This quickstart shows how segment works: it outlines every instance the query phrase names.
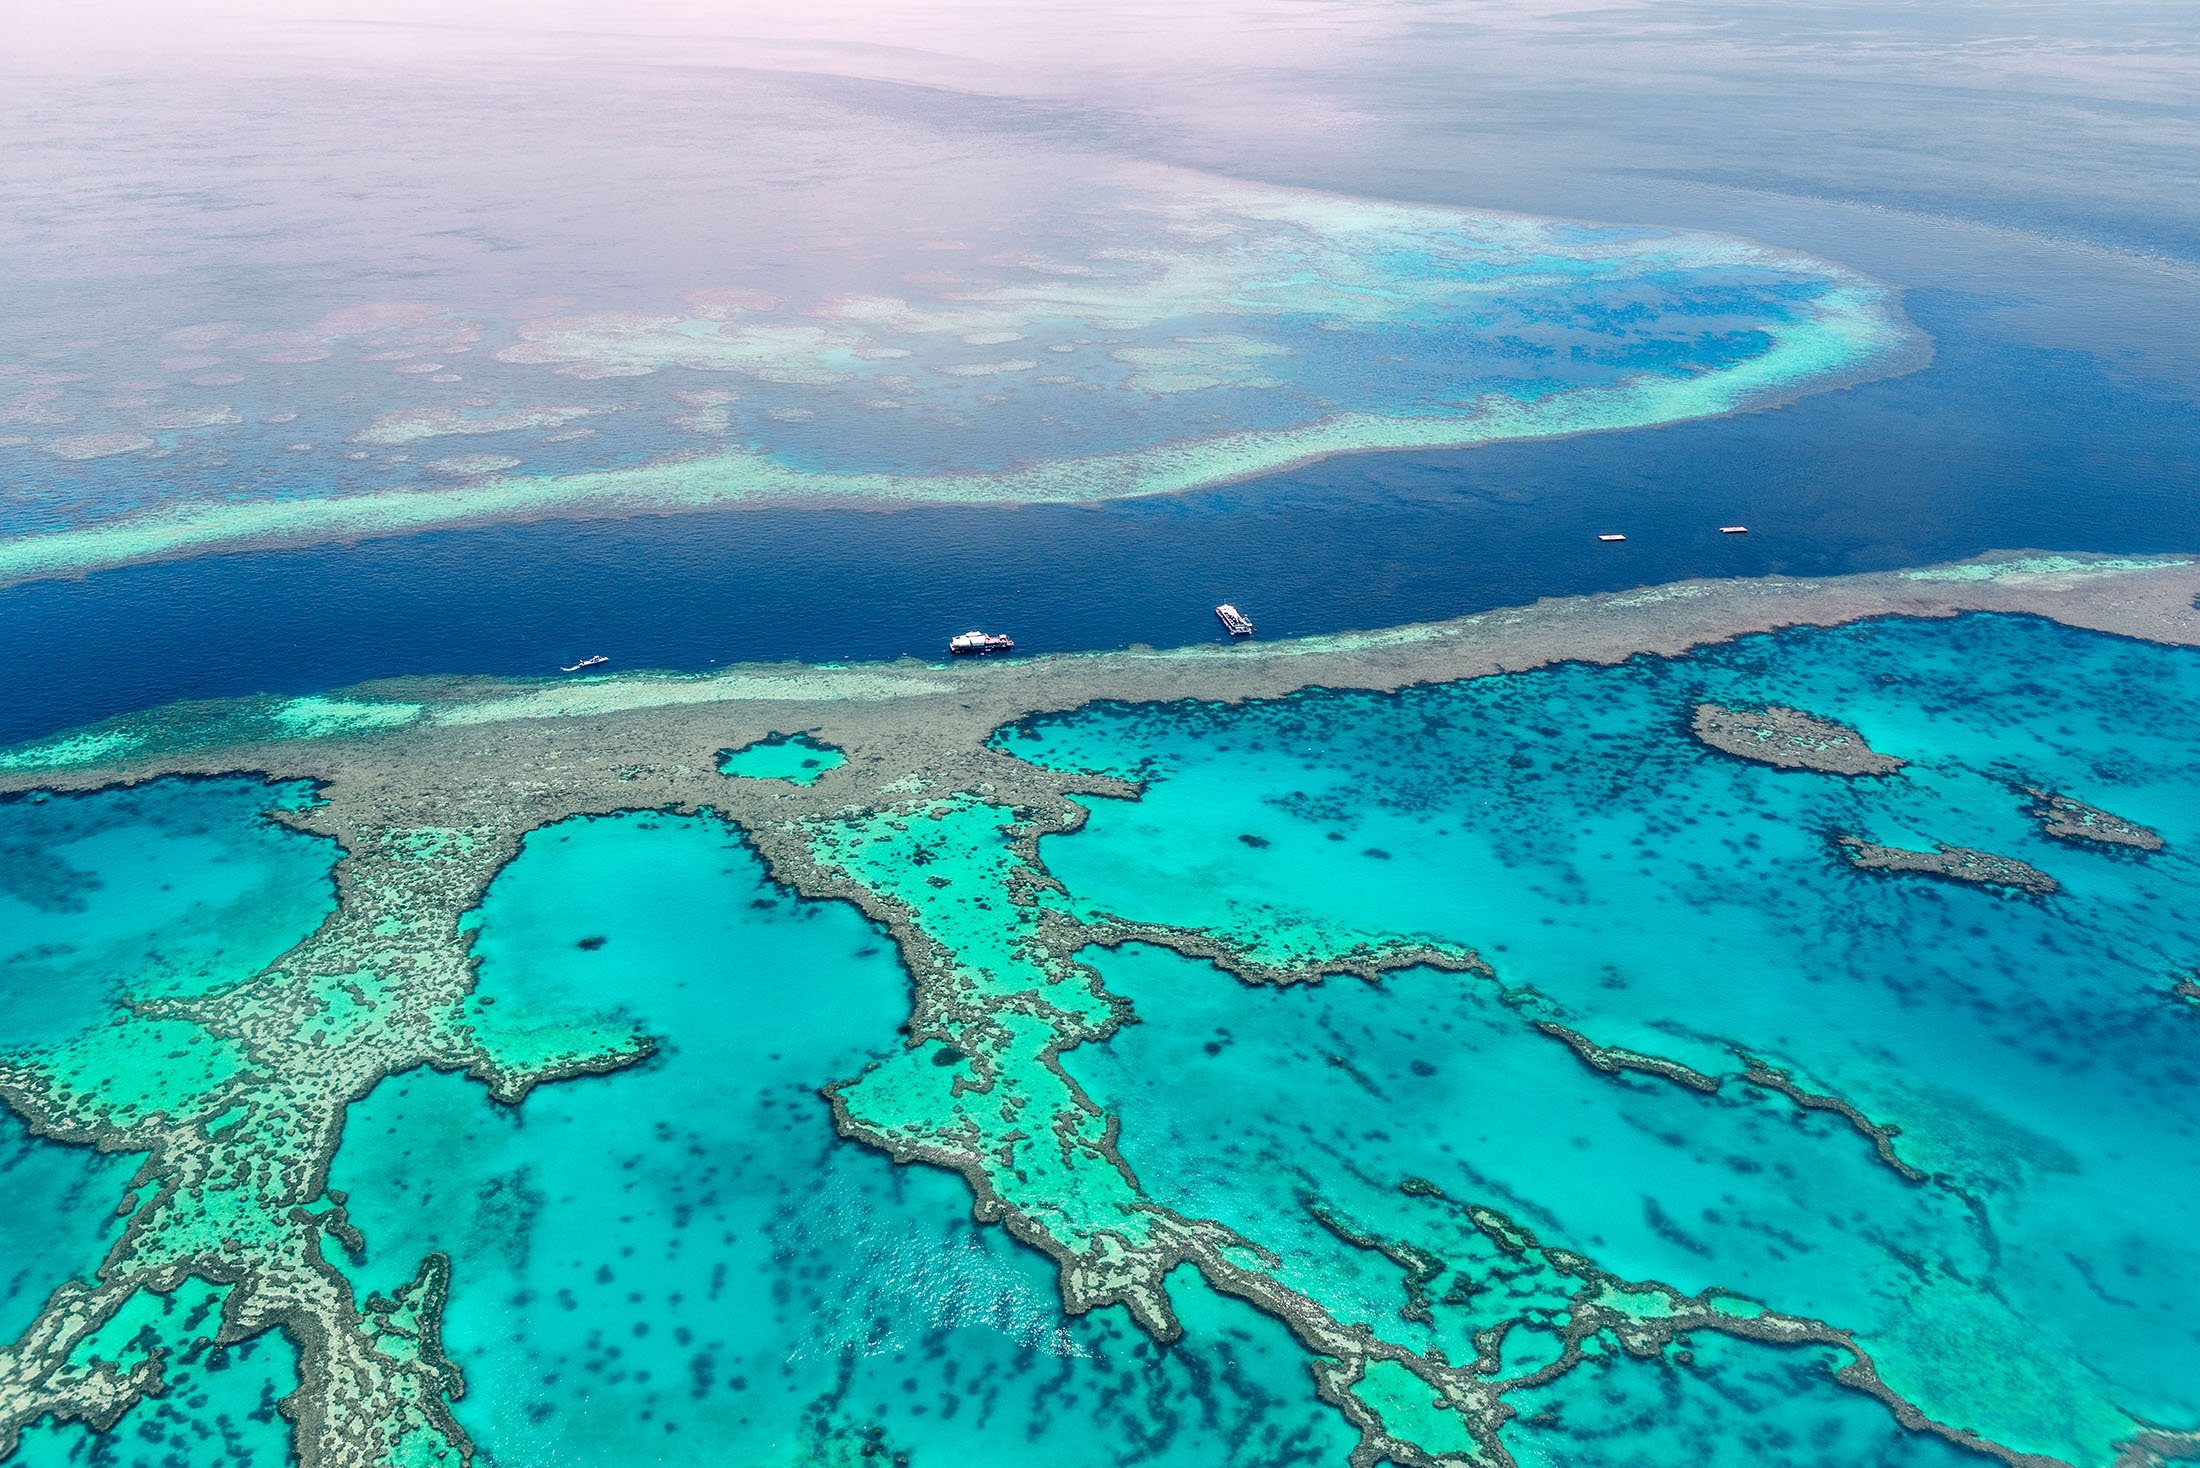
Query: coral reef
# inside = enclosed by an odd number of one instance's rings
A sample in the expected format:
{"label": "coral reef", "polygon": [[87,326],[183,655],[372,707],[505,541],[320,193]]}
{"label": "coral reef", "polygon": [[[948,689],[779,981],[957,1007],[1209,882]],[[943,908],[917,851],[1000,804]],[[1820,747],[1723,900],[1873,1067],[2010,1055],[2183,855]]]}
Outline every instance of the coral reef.
{"label": "coral reef", "polygon": [[[2000,609],[2200,646],[2189,563],[2075,563],[2044,571],[1923,583],[1892,577],[1706,585],[1700,595],[1625,606],[1602,597],[1377,634],[1264,645],[1253,657],[1139,653],[962,667],[733,671],[696,678],[638,676],[562,684],[414,681],[315,700],[260,700],[167,711],[8,753],[0,789],[86,788],[240,769],[315,782],[320,799],[278,817],[337,843],[336,905],[321,928],[247,981],[202,994],[131,997],[94,1033],[0,1060],[0,1096],[42,1136],[140,1156],[125,1229],[91,1280],[59,1283],[32,1328],[0,1354],[0,1456],[40,1417],[110,1425],[165,1381],[161,1353],[115,1349],[109,1326],[195,1280],[222,1290],[218,1338],[229,1343],[278,1328],[298,1345],[299,1387],[281,1404],[307,1466],[467,1461],[473,1448],[453,1408],[466,1382],[440,1341],[441,1304],[465,1260],[429,1253],[403,1288],[361,1299],[350,1274],[361,1240],[327,1174],[348,1107],[384,1078],[424,1066],[471,1075],[511,1106],[539,1086],[615,1070],[648,1056],[654,1037],[599,1021],[508,1013],[475,994],[472,912],[527,832],[572,815],[656,809],[730,820],[792,893],[855,904],[890,936],[912,980],[911,1007],[899,1048],[827,1092],[843,1137],[965,1178],[977,1214],[1053,1260],[1068,1311],[1119,1304],[1163,1342],[1182,1330],[1167,1281],[1180,1268],[1285,1323],[1311,1358],[1315,1390],[1359,1432],[1354,1465],[1507,1464],[1508,1396],[1562,1378],[1598,1339],[1647,1357],[1703,1332],[1836,1352],[1836,1381],[1883,1402],[1903,1427],[2024,1468],[2048,1462],[1939,1421],[1885,1382],[1867,1347],[1838,1326],[1723,1295],[1619,1278],[1488,1206],[1409,1178],[1403,1188],[1456,1214],[1459,1240],[1402,1239],[1316,1199],[1322,1227],[1404,1271],[1407,1315],[1534,1278],[1538,1312],[1496,1319],[1466,1361],[1339,1313],[1283,1279],[1262,1240],[1179,1210],[1144,1186],[1120,1149],[1119,1121],[1062,1066],[1065,1052],[1107,1039],[1132,1016],[1082,954],[1139,942],[1209,961],[1247,984],[1290,985],[1433,966],[1451,983],[1503,985],[1480,956],[1424,936],[1335,930],[1197,931],[1080,908],[1040,859],[1041,840],[1085,821],[1084,799],[1138,797],[1133,779],[1042,768],[995,747],[994,733],[1024,715],[1106,699],[1263,698],[1312,684],[1387,688],[1574,659],[1608,662],[1699,645],[1763,626]],[[1520,1020],[1617,1082],[1666,1080],[1719,1105],[1734,1084],[1841,1117],[1906,1181],[1925,1177],[1894,1151],[1895,1128],[1745,1052],[1727,1074],[1596,1041],[1526,991],[1505,991]],[[1958,847],[1916,853],[1845,838],[1852,864],[2048,893],[2053,880],[2020,862]],[[724,750],[756,748],[793,726],[845,756],[813,784],[723,777]],[[144,1046],[162,1087],[149,1099],[94,1062],[115,1044]],[[2178,1455],[2189,1440],[2167,1430],[2129,1444],[2130,1462]],[[1556,1349],[1525,1365],[1518,1346],[1540,1332]]]}
{"label": "coral reef", "polygon": [[1854,729],[1793,708],[1775,706],[1753,710],[1737,710],[1706,702],[1695,707],[1690,728],[1701,742],[1731,755],[1785,769],[1803,769],[1838,775],[1861,776],[1890,774],[1904,767],[1904,760],[1873,751]]}

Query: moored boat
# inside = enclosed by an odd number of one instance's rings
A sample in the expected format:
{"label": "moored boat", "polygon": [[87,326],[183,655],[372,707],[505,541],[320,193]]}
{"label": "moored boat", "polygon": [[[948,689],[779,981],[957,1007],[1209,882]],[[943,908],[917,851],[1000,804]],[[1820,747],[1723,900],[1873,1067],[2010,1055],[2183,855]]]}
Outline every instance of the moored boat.
{"label": "moored boat", "polygon": [[1233,637],[1251,636],[1255,631],[1254,624],[1247,618],[1232,604],[1225,603],[1215,607],[1215,614],[1228,634]]}
{"label": "moored boat", "polygon": [[994,634],[973,630],[951,637],[949,644],[951,654],[958,656],[985,655],[1013,650],[1015,646],[1013,639],[1003,634]]}
{"label": "moored boat", "polygon": [[608,663],[609,659],[606,655],[598,654],[587,657],[573,665],[561,667],[560,671],[570,673],[581,671]]}

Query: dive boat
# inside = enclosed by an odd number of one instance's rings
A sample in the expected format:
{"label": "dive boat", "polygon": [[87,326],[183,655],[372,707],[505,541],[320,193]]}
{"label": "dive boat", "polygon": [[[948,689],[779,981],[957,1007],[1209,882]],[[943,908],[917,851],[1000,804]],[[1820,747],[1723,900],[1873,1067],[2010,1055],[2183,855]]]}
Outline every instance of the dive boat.
{"label": "dive boat", "polygon": [[1015,646],[1013,639],[1006,635],[988,633],[974,630],[952,637],[948,645],[950,653],[957,656],[982,655],[1012,651]]}
{"label": "dive boat", "polygon": [[609,659],[606,655],[599,654],[587,657],[573,665],[561,667],[560,671],[570,673],[581,671],[608,663]]}
{"label": "dive boat", "polygon": [[1233,637],[1251,636],[1255,630],[1254,625],[1234,605],[1226,603],[1215,607],[1215,614],[1228,634]]}

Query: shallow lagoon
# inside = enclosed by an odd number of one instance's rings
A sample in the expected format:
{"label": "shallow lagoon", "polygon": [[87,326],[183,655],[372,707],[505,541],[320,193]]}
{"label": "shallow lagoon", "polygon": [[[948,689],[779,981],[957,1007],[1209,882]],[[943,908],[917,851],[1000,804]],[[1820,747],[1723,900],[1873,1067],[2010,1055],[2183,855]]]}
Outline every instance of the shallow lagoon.
{"label": "shallow lagoon", "polygon": [[1046,1261],[972,1222],[962,1182],[837,1140],[819,1088],[890,1045],[906,1009],[906,979],[891,949],[850,907],[798,903],[772,889],[739,837],[712,821],[633,816],[546,827],[499,878],[481,910],[482,994],[531,1012],[618,1006],[666,1039],[656,1058],[629,1072],[540,1091],[518,1109],[494,1106],[472,1082],[423,1072],[391,1079],[352,1111],[333,1175],[368,1243],[362,1285],[388,1287],[408,1279],[431,1247],[456,1260],[444,1342],[469,1377],[457,1414],[493,1463],[681,1462],[732,1451],[766,1462],[853,1461],[872,1440],[921,1462],[959,1462],[1004,1442],[1054,1463],[1337,1462],[1352,1433],[1296,1386],[1297,1352],[1281,1326],[1232,1301],[1193,1297],[1197,1345],[1164,1356],[1117,1312],[1064,1320]]}
{"label": "shallow lagoon", "polygon": [[[1210,1139],[1230,1135],[1229,1187],[1206,1201],[1294,1225],[1311,1275],[1342,1266],[1278,1178],[1298,1170],[1323,1196],[1393,1211],[1400,1173],[1470,1179],[1617,1273],[1698,1289],[1713,1284],[1858,1329],[1890,1378],[1931,1410],[2031,1448],[2099,1458],[2129,1412],[2164,1421],[2193,1416],[2192,1209],[2200,1193],[2189,1009],[2169,992],[2200,951],[2192,914],[2200,780],[2183,722],[2200,688],[2200,658],[2009,617],[1758,637],[1682,660],[1559,670],[1382,697],[1314,694],[1242,708],[1101,709],[1045,720],[999,741],[1023,756],[1151,778],[1139,803],[1099,803],[1086,830],[1044,842],[1044,859],[1077,900],[1104,911],[1284,942],[1300,928],[1430,934],[1478,946],[1507,984],[1540,990],[1594,1039],[1734,1072],[1738,1046],[1902,1129],[1897,1151],[1937,1181],[1902,1184],[1855,1134],[1773,1097],[1705,1099],[1658,1081],[1598,1077],[1555,1044],[1477,1013],[1454,979],[1405,978],[1372,992],[1253,993],[1180,960],[1102,963],[1150,1022],[1071,1062],[1125,1109],[1125,1158],[1192,1187],[1214,1178]],[[1694,743],[1685,720],[1699,698],[1788,702],[1856,725],[1876,747],[1914,761],[1900,776],[1860,781],[1746,765]],[[1829,841],[1836,830],[1915,845],[1932,838],[2016,855],[2058,876],[2066,890],[2045,900],[1846,870]],[[2040,783],[2156,827],[2169,849],[2147,858],[2050,841],[2025,816],[2015,782]],[[1375,1094],[1363,1102],[1320,1058],[1345,1056]],[[1201,1110],[1250,1091],[1276,1098],[1251,1114]],[[1204,1061],[1186,1029],[1231,1041]]]}
{"label": "shallow lagoon", "polygon": [[[308,787],[240,779],[171,780],[87,795],[0,800],[0,1058],[50,1057],[85,1079],[127,1069],[129,1086],[148,1097],[162,1094],[168,1082],[158,1044],[149,1051],[111,1045],[99,1038],[121,997],[201,993],[247,978],[315,928],[333,901],[328,844],[266,820],[263,811],[311,798]],[[37,1141],[10,1112],[0,1116],[0,1169],[9,1202],[0,1212],[0,1337],[13,1340],[61,1280],[88,1277],[120,1226],[113,1209],[139,1159]],[[165,1027],[148,1021],[134,1028],[148,1035]]]}
{"label": "shallow lagoon", "polygon": [[845,763],[846,755],[833,746],[822,744],[801,733],[774,737],[723,753],[719,767],[722,773],[735,777],[753,779],[779,779],[802,785],[812,784],[831,770]]}
{"label": "shallow lagoon", "polygon": [[336,852],[324,842],[261,818],[262,812],[311,799],[303,784],[272,787],[247,777],[214,781],[172,780],[79,796],[37,796],[0,802],[0,1030],[10,1047],[55,1041],[101,1020],[123,991],[141,996],[201,994],[245,978],[313,930],[334,900],[329,874]]}
{"label": "shallow lagoon", "polygon": [[132,1411],[117,1432],[100,1434],[78,1424],[56,1424],[49,1419],[25,1431],[20,1448],[8,1461],[19,1468],[172,1468],[175,1464],[273,1465],[296,1461],[290,1445],[290,1423],[279,1415],[276,1403],[296,1385],[297,1356],[280,1333],[268,1333],[227,1349],[210,1344],[223,1292],[193,1280],[171,1296],[141,1296],[101,1337],[108,1352],[151,1344],[170,1346],[167,1392]]}

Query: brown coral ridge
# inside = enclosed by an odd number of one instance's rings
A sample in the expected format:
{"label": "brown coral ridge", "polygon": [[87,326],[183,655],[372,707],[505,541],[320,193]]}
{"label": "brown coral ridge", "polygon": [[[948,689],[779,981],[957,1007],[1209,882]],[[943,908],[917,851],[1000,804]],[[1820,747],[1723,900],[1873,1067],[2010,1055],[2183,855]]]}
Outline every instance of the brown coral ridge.
{"label": "brown coral ridge", "polygon": [[2028,785],[2021,788],[2031,801],[2028,811],[2039,822],[2044,833],[2061,840],[2148,852],[2160,851],[2166,844],[2161,836],[2149,828],[2059,794]]}
{"label": "brown coral ridge", "polygon": [[1929,1176],[1899,1156],[1893,1144],[1902,1131],[1898,1125],[1875,1122],[1848,1100],[1829,1093],[1809,1091],[1796,1082],[1789,1072],[1749,1055],[1740,1056],[1745,1067],[1740,1078],[1748,1084],[1783,1095],[1802,1110],[1823,1112],[1838,1116],[1870,1143],[1881,1162],[1909,1183],[1925,1183]]}
{"label": "brown coral ridge", "polygon": [[1722,1080],[1676,1060],[1625,1048],[1598,1044],[1577,1030],[1554,1021],[1536,1021],[1534,1027],[1542,1034],[1561,1041],[1590,1068],[1603,1074],[1616,1076],[1631,1072],[1653,1076],[1704,1094],[1715,1093],[1721,1089]]}
{"label": "brown coral ridge", "polygon": [[[1505,1395],[1522,1387],[1548,1384],[1583,1361],[1588,1339],[1608,1333],[1633,1355],[1656,1355],[1691,1329],[1708,1329],[1776,1345],[1827,1345],[1849,1353],[1835,1379],[1884,1403],[1907,1430],[1934,1435],[2023,1468],[2050,1468],[2054,1460],[2016,1452],[1932,1419],[1887,1385],[1853,1335],[1824,1323],[1767,1311],[1738,1320],[1718,1290],[1687,1298],[1665,1286],[1618,1281],[1578,1255],[1547,1250],[1553,1266],[1584,1281],[1568,1308],[1564,1351],[1550,1366],[1511,1381],[1498,1381],[1506,1324],[1480,1343],[1473,1363],[1454,1364],[1439,1347],[1417,1351],[1386,1336],[1368,1321],[1342,1320],[1322,1303],[1280,1282],[1271,1251],[1215,1221],[1190,1218],[1150,1199],[1138,1205],[1150,1231],[1143,1242],[1108,1230],[1075,1247],[1001,1191],[975,1128],[919,1141],[869,1126],[848,1107],[844,1085],[828,1090],[840,1134],[879,1147],[903,1162],[919,1161],[956,1171],[972,1187],[978,1219],[1002,1223],[1012,1235],[1056,1261],[1065,1307],[1073,1314],[1118,1303],[1163,1343],[1183,1334],[1167,1291],[1168,1276],[1187,1264],[1216,1292],[1247,1302],[1283,1321],[1312,1356],[1317,1394],[1342,1414],[1361,1436],[1349,1461],[1357,1468],[1455,1468],[1467,1464],[1506,1468],[1517,1462],[1499,1434],[1514,1412]],[[1371,980],[1402,967],[1429,965],[1488,978],[1490,970],[1476,956],[1408,942],[1353,951],[1346,957],[1294,970],[1253,962],[1214,935],[1098,918],[1091,926],[1049,912],[1039,945],[1064,964],[1082,947],[1151,942],[1213,963],[1242,982],[1287,985],[1343,974]],[[1456,1416],[1474,1447],[1469,1453],[1432,1452],[1394,1426],[1356,1389],[1378,1365],[1402,1369],[1430,1392],[1430,1401]],[[1426,1323],[1440,1303],[1431,1288],[1447,1267],[1434,1252],[1360,1228],[1317,1198],[1302,1199],[1320,1225],[1349,1245],[1381,1254],[1405,1273],[1402,1320]],[[1573,1046],[1586,1062],[1711,1081],[1675,1061],[1602,1047],[1556,1024],[1538,1027]],[[1869,1123],[1853,1107],[1786,1082],[1785,1073],[1746,1059],[1750,1081],[1776,1088],[1807,1109],[1837,1110],[1884,1145],[1894,1132]],[[1492,1210],[1476,1208],[1476,1223],[1516,1252],[1540,1250],[1532,1234]],[[1011,831],[1033,857],[1044,828],[1083,819],[1081,813],[1048,818],[1019,805]],[[1108,1114],[1096,1152],[1104,1163],[1138,1186],[1119,1150],[1119,1122]],[[1059,1066],[1064,1044],[1050,1048],[1043,1063],[1093,1116],[1102,1112]],[[913,931],[907,917],[870,895],[876,915],[895,932]],[[1502,1001],[1533,1013],[1539,995],[1500,987]],[[1017,884],[1010,901],[1029,905],[1051,878]],[[1441,1304],[1471,1297],[1478,1284],[1461,1278]],[[968,1089],[989,1091],[997,1078],[983,1073]],[[1106,1031],[1130,1017],[1114,1008]],[[1435,1185],[1422,1183],[1422,1196],[1442,1197]],[[1625,1307],[1627,1299],[1645,1302],[1641,1315]]]}
{"label": "brown coral ridge", "polygon": [[1431,1288],[1450,1268],[1443,1258],[1408,1241],[1388,1239],[1359,1228],[1309,1193],[1300,1193],[1299,1202],[1321,1227],[1350,1247],[1378,1254],[1403,1271],[1406,1301],[1399,1311],[1400,1318],[1411,1323],[1433,1325],[1435,1298]]}
{"label": "brown coral ridge", "polygon": [[2041,896],[2052,895],[2061,889],[2055,878],[2018,859],[1976,849],[1937,843],[1931,852],[1877,844],[1855,836],[1841,835],[1836,838],[1851,865],[1860,870],[1921,875],[1948,881]]}
{"label": "brown coral ridge", "polygon": [[1705,1095],[1721,1094],[1730,1079],[1783,1096],[1800,1109],[1837,1115],[1870,1144],[1879,1160],[1907,1182],[1921,1184],[1931,1180],[1929,1175],[1901,1158],[1893,1145],[1902,1128],[1873,1121],[1852,1103],[1837,1095],[1808,1090],[1795,1081],[1790,1072],[1748,1054],[1736,1052],[1743,1068],[1738,1075],[1713,1075],[1669,1058],[1621,1047],[1601,1045],[1568,1026],[1547,1020],[1534,1023],[1537,1031],[1562,1042],[1590,1068],[1612,1077],[1633,1073],[1659,1078]]}
{"label": "brown coral ridge", "polygon": [[1448,944],[1422,940],[1370,941],[1311,957],[1306,962],[1288,967],[1259,961],[1226,937],[1205,932],[1101,916],[1076,926],[1077,935],[1086,946],[1112,949],[1134,944],[1157,946],[1209,964],[1250,986],[1285,986],[1347,976],[1372,983],[1401,970],[1418,967],[1494,979],[1494,971],[1479,955]]}
{"label": "brown coral ridge", "polygon": [[1695,706],[1691,719],[1691,731],[1700,742],[1734,757],[1779,768],[1855,777],[1887,775],[1904,768],[1907,761],[1872,750],[1856,729],[1789,707],[1775,705],[1757,709],[1736,709],[1706,701]]}
{"label": "brown coral ridge", "polygon": [[[121,1375],[108,1363],[75,1360],[94,1334],[139,1292],[170,1293],[191,1277],[227,1286],[218,1340],[225,1345],[279,1328],[298,1346],[299,1386],[279,1404],[304,1464],[467,1460],[472,1446],[450,1410],[463,1380],[440,1350],[438,1329],[450,1268],[436,1256],[393,1298],[355,1305],[355,1288],[323,1243],[350,1255],[362,1240],[325,1182],[348,1107],[388,1076],[425,1065],[479,1076],[497,1099],[512,1103],[543,1082],[616,1068],[648,1054],[648,1041],[632,1032],[577,1028],[568,1049],[522,1067],[506,1063],[483,1041],[470,997],[476,963],[460,921],[518,845],[519,829],[492,810],[494,794],[477,792],[478,823],[391,828],[388,807],[351,808],[343,798],[285,816],[286,824],[340,838],[336,906],[318,930],[251,981],[209,995],[126,1004],[137,1019],[188,1025],[200,1040],[233,1047],[243,1068],[182,1112],[118,1118],[66,1082],[43,1053],[0,1060],[0,1097],[42,1136],[147,1156],[132,1191],[152,1186],[90,1285],[63,1285],[24,1338],[0,1350],[0,1456],[24,1427],[47,1414],[111,1422],[133,1401],[162,1387],[158,1356]],[[436,812],[442,820],[465,820],[469,801]],[[235,1111],[241,1118],[211,1131],[205,1123]]]}

